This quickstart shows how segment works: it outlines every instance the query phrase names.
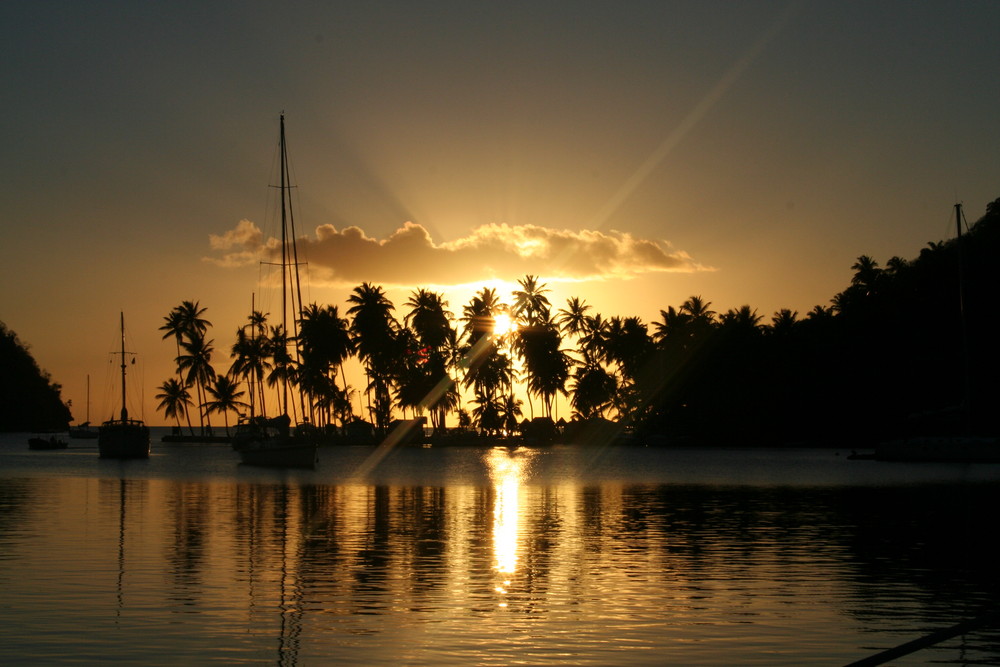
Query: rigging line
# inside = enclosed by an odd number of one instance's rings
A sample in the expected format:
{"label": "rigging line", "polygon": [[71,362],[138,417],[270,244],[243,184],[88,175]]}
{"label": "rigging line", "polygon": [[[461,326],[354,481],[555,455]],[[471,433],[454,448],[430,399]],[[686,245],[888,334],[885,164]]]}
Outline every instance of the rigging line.
{"label": "rigging line", "polygon": [[860,660],[851,663],[846,667],[873,667],[902,657],[960,635],[983,628],[997,626],[1000,622],[1000,612],[993,611],[959,623],[950,627],[936,631],[919,638]]}

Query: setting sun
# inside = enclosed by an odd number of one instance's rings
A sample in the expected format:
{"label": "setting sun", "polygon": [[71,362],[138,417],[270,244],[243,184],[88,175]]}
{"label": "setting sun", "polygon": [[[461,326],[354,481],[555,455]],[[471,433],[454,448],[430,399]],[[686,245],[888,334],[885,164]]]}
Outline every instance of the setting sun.
{"label": "setting sun", "polygon": [[515,323],[509,315],[505,313],[502,313],[495,316],[493,330],[493,334],[497,336],[501,336],[512,331],[516,328]]}

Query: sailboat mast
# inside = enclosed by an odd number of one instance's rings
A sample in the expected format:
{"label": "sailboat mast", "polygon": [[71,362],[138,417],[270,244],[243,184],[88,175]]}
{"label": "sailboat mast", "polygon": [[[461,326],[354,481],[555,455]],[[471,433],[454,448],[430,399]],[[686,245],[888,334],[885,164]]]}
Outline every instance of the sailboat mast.
{"label": "sailboat mast", "polygon": [[958,264],[959,318],[961,330],[961,354],[963,391],[962,414],[966,433],[971,432],[972,410],[971,374],[968,329],[965,311],[965,281],[964,250],[962,240],[962,226],[963,212],[961,203],[955,203],[956,219],[956,237]]}
{"label": "sailboat mast", "polygon": [[[291,187],[288,164],[284,117],[284,112],[280,117],[280,152],[282,244],[282,327],[286,336],[290,336],[295,350],[295,361],[298,362],[297,328],[298,317],[302,310],[301,286],[299,280],[297,251],[294,222],[290,192]],[[282,386],[282,413],[288,415],[288,382],[286,371]],[[299,397],[302,414],[305,415],[304,398],[300,392]],[[288,325],[288,308],[291,308],[291,330]]]}
{"label": "sailboat mast", "polygon": [[[256,367],[257,363],[256,358],[252,358],[252,366],[248,375],[249,380],[250,408],[250,417],[252,421],[255,416],[255,393],[257,389],[257,372]],[[256,324],[254,320],[255,308],[255,293],[252,293],[251,300],[251,314],[250,318],[251,336],[251,345],[250,347],[252,354],[256,355]]]}
{"label": "sailboat mast", "polygon": [[[280,140],[279,144],[280,178],[281,220],[282,265],[281,269],[282,275],[282,329],[286,338],[285,342],[286,348],[288,335],[287,320],[287,304],[288,278],[287,274],[289,262],[287,239],[287,203],[286,199],[287,189],[287,159],[285,137],[285,128],[284,113],[280,117]],[[287,368],[282,381],[282,414],[287,414],[287,398],[288,388]]]}
{"label": "sailboat mast", "polygon": [[120,312],[120,319],[121,341],[121,391],[122,397],[121,422],[127,421],[128,417],[126,402],[126,375],[125,348],[124,319],[123,312]]}

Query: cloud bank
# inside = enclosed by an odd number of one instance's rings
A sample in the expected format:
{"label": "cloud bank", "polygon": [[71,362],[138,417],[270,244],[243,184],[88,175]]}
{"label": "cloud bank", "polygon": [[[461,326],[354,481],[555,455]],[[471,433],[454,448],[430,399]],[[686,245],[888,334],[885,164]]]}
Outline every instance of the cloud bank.
{"label": "cloud bank", "polygon": [[[435,243],[425,227],[412,222],[407,222],[383,240],[370,237],[360,228],[352,226],[339,230],[328,224],[317,227],[314,236],[297,239],[298,258],[309,263],[310,279],[334,285],[354,285],[366,281],[384,285],[462,284],[494,279],[514,280],[526,274],[538,275],[552,281],[572,281],[626,279],[653,272],[689,272],[713,270],[695,261],[685,252],[673,249],[669,242],[636,238],[630,234],[613,230],[605,231],[556,229],[530,225],[489,224],[474,229],[469,235],[449,242]],[[280,254],[281,240],[266,238],[253,221],[243,220],[222,235],[210,235],[210,245],[215,254],[205,260],[225,267],[239,267],[262,261],[274,261]]]}

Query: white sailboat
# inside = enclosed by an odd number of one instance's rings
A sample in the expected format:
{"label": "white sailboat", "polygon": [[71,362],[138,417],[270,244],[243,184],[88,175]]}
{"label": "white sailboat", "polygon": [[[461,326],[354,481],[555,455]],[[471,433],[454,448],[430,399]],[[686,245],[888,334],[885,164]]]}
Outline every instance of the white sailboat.
{"label": "white sailboat", "polygon": [[[244,464],[260,466],[291,468],[315,468],[318,461],[318,438],[312,425],[304,422],[292,428],[292,420],[289,414],[289,389],[287,377],[282,380],[281,397],[281,414],[273,418],[251,415],[249,419],[238,424],[232,439],[232,447],[240,456]],[[297,254],[289,193],[290,189],[285,134],[284,114],[280,115],[280,142],[279,143],[282,262],[282,331],[287,332],[289,300],[293,311],[301,309]],[[296,319],[293,313],[292,322]]]}

